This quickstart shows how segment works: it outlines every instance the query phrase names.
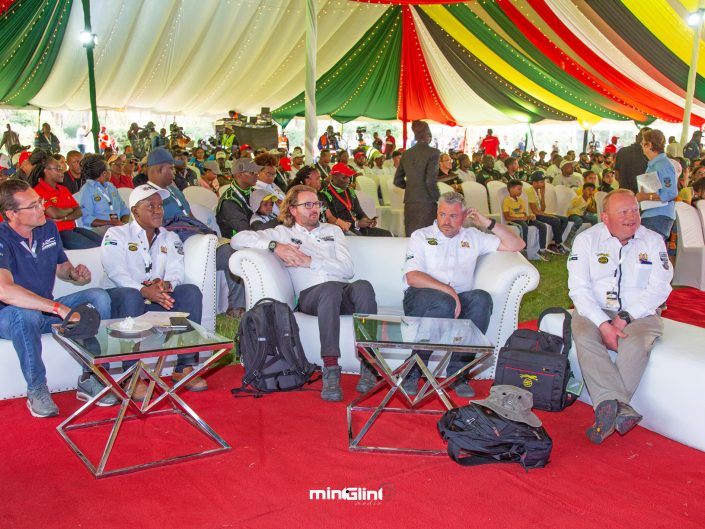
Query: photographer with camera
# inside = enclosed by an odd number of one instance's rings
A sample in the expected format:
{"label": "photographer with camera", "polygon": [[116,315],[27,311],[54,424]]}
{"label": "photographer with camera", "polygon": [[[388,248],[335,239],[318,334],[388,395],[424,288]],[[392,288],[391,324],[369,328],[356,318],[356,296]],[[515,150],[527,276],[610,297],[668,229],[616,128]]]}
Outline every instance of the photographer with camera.
{"label": "photographer with camera", "polygon": [[339,148],[339,144],[338,139],[341,134],[334,132],[333,126],[329,125],[327,128],[325,133],[319,138],[318,145],[318,150],[329,149],[327,150],[337,151]]}

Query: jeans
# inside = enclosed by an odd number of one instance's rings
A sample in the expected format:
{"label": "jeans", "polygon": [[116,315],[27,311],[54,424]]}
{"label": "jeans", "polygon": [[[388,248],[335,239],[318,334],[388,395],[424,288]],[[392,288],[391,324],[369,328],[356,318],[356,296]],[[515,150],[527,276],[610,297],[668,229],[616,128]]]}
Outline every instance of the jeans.
{"label": "jeans", "polygon": [[[46,314],[38,310],[26,309],[13,306],[8,306],[0,310],[0,338],[11,340],[18,356],[22,372],[27,384],[28,391],[33,391],[46,386],[46,370],[41,357],[41,334],[49,333],[52,325],[63,321],[58,316]],[[56,299],[57,302],[72,308],[81,303],[92,303],[98,311],[102,319],[109,319],[111,313],[110,298],[104,289],[92,288],[84,290]]]}
{"label": "jeans", "polygon": [[641,221],[641,225],[661,235],[666,241],[670,236],[671,230],[675,221],[669,217],[660,215],[661,216],[646,217],[642,217]]}
{"label": "jeans", "polygon": [[562,243],[562,236],[565,230],[568,223],[568,218],[564,216],[542,215],[537,215],[537,220],[551,226],[553,233],[553,242],[558,245]]}
{"label": "jeans", "polygon": [[63,246],[66,250],[97,248],[101,245],[103,236],[91,230],[79,227],[74,228],[75,229],[61,231],[60,234]]}
{"label": "jeans", "polygon": [[[156,303],[145,304],[145,300],[140,291],[134,288],[120,287],[107,290],[112,306],[111,318],[137,317],[148,311],[167,311],[162,306]],[[189,319],[200,324],[202,316],[202,294],[197,286],[190,284],[183,284],[174,288],[171,296],[175,301],[172,311],[190,313]],[[196,365],[198,361],[198,353],[178,355],[176,367],[176,372],[181,372],[184,367]],[[136,362],[132,360],[123,362],[123,370],[128,368]]]}
{"label": "jeans", "polygon": [[229,244],[224,244],[217,248],[216,253],[216,270],[224,272],[228,289],[228,309],[244,308],[246,304],[245,299],[245,291],[244,286],[238,278],[231,273],[229,266],[229,262],[230,258],[235,251]]}
{"label": "jeans", "polygon": [[586,213],[582,216],[576,215],[570,215],[567,220],[574,223],[571,232],[576,232],[581,226],[584,222],[594,225],[598,223],[598,219],[596,214],[590,213]]}
{"label": "jeans", "polygon": [[[408,316],[440,318],[453,318],[455,310],[455,300],[449,295],[436,289],[409,287],[405,292],[403,301],[404,313]],[[493,307],[492,299],[489,293],[480,289],[475,289],[470,291],[464,292],[458,294],[461,304],[461,309],[458,319],[470,319],[483,334],[487,332]],[[447,368],[447,373],[453,373],[475,358],[474,354],[463,354],[453,353]],[[414,351],[425,364],[427,364],[432,352],[424,350]],[[419,373],[420,369],[416,366],[411,373]]]}
{"label": "jeans", "polygon": [[299,297],[299,308],[302,313],[318,316],[319,335],[321,343],[321,356],[340,357],[340,315],[358,313],[377,314],[377,307],[374,290],[370,283],[365,280],[358,280],[351,283],[332,281],[324,282],[301,291]]}
{"label": "jeans", "polygon": [[539,235],[539,249],[541,250],[545,249],[546,245],[547,231],[546,224],[542,222],[537,220],[531,221],[510,221],[510,224],[520,227],[523,241],[528,244],[528,226],[534,226],[538,229]]}

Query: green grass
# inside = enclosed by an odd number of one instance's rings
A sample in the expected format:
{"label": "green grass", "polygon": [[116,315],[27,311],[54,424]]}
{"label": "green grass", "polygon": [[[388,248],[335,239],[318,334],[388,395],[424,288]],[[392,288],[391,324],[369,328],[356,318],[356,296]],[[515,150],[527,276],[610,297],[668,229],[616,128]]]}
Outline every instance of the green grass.
{"label": "green grass", "polygon": [[550,262],[531,261],[540,273],[540,281],[537,288],[523,297],[519,315],[519,322],[537,319],[543,310],[550,307],[559,307],[568,308],[572,305],[568,295],[567,281],[568,275],[566,266],[567,256],[549,256]]}
{"label": "green grass", "polygon": [[[519,316],[519,321],[525,321],[536,320],[542,311],[549,307],[559,307],[568,308],[572,305],[568,296],[567,281],[568,276],[566,266],[567,256],[551,256],[549,262],[532,261],[532,263],[540,273],[541,278],[537,289],[523,296]],[[239,319],[231,318],[222,313],[216,317],[216,332],[221,335],[233,339],[237,333],[239,325]],[[218,362],[218,367],[239,362],[234,353],[230,353]]]}

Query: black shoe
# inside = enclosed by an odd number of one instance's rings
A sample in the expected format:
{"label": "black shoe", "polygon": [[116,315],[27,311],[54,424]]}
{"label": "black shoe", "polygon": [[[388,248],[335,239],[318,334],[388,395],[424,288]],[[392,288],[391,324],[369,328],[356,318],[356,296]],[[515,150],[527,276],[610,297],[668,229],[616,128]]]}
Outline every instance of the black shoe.
{"label": "black shoe", "polygon": [[455,392],[458,397],[467,398],[471,398],[475,396],[475,392],[467,379],[463,378],[454,382],[451,387]]}
{"label": "black shoe", "polygon": [[343,396],[340,384],[341,370],[341,366],[326,367],[324,366],[322,370],[323,386],[321,393],[321,397],[323,400],[335,402],[342,401]]}
{"label": "black shoe", "polygon": [[595,410],[595,423],[586,432],[587,437],[595,444],[600,444],[615,431],[618,408],[618,402],[615,400],[608,400],[600,403]]}
{"label": "black shoe", "polygon": [[371,390],[377,383],[378,379],[373,367],[370,366],[365,360],[361,360],[360,365],[360,379],[356,387],[356,391],[360,393],[365,393]]}
{"label": "black shoe", "polygon": [[639,414],[628,404],[620,402],[618,404],[618,415],[617,413],[615,428],[620,435],[624,435],[634,428],[644,417]]}
{"label": "black shoe", "polygon": [[418,382],[420,378],[419,374],[411,373],[404,379],[401,385],[405,392],[410,396],[416,396],[419,392]]}

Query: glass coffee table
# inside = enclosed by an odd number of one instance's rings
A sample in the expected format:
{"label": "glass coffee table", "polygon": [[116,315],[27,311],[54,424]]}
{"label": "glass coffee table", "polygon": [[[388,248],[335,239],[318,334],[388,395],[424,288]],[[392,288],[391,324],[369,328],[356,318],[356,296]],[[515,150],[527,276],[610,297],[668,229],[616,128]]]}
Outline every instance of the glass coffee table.
{"label": "glass coffee table", "polygon": [[[80,363],[88,368],[106,387],[59,425],[57,431],[94,476],[98,478],[120,474],[211,455],[230,450],[230,445],[196,414],[176,393],[193,378],[203,373],[233,347],[233,341],[210,331],[189,320],[190,328],[185,330],[155,327],[138,333],[126,334],[114,331],[108,328],[112,320],[102,322],[96,337],[85,339],[66,338],[59,334],[55,326],[52,331],[54,338]],[[136,465],[106,470],[106,466],[121,427],[124,421],[147,418],[166,414],[177,414],[215,443],[216,448]],[[169,386],[160,376],[167,356],[204,351],[215,351],[206,361],[173,386]],[[113,423],[106,445],[98,462],[95,466],[67,433],[73,430],[102,426]],[[78,423],[78,419],[96,406],[98,401],[111,391],[119,398],[118,415],[114,418]],[[110,362],[121,362],[126,360],[136,360],[135,364],[117,376],[110,375],[109,367]],[[145,379],[148,384],[147,394],[142,402],[132,399],[139,379]],[[143,361],[154,358],[158,360],[153,368]],[[170,406],[157,409],[163,402]]]}
{"label": "glass coffee table", "polygon": [[[430,415],[441,415],[455,406],[447,391],[454,382],[474,368],[493,353],[494,347],[483,333],[469,320],[354,314],[353,318],[354,332],[357,351],[377,372],[381,379],[371,390],[352,401],[347,408],[349,450],[426,455],[448,455],[446,450],[362,445],[363,439],[382,412]],[[424,382],[417,395],[411,396],[404,389],[402,384],[415,365],[420,368]],[[463,354],[474,353],[475,357],[459,369],[440,380],[454,354]],[[355,412],[373,412],[357,433],[353,432],[353,416]],[[435,351],[430,364],[437,358],[437,363],[432,370],[412,351],[426,350]],[[359,405],[373,395],[388,388],[387,392],[377,406]],[[418,409],[433,397],[437,397],[445,409]],[[400,396],[405,408],[387,406],[395,394]],[[392,367],[391,356],[402,357],[398,366]]]}

